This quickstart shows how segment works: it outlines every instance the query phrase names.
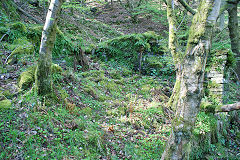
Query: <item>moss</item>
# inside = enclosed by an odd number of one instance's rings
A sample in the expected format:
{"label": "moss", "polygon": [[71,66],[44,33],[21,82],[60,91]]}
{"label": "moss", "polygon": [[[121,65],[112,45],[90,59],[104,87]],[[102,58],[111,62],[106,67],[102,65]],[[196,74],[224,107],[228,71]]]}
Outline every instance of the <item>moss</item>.
{"label": "moss", "polygon": [[29,41],[31,41],[32,44],[35,44],[35,46],[40,46],[41,37],[42,33],[43,27],[42,25],[33,25],[35,26],[30,26],[28,29],[27,37]]}
{"label": "moss", "polygon": [[119,71],[115,70],[111,70],[109,73],[110,76],[114,79],[121,79],[122,78]]}
{"label": "moss", "polygon": [[172,95],[171,96],[167,105],[169,107],[174,110],[176,110],[177,105],[180,94],[180,81],[178,80],[176,80]]}
{"label": "moss", "polygon": [[[30,87],[33,82],[34,82],[35,78],[35,76],[36,66],[31,66],[33,67],[29,67],[26,71],[21,73],[19,78],[18,85],[20,89],[24,89],[24,90]],[[52,64],[51,69],[52,67],[52,73],[57,73],[62,72],[62,68],[58,65],[56,64]]]}
{"label": "moss", "polygon": [[19,80],[18,85],[20,89],[25,89],[29,88],[32,83],[34,82],[34,78],[36,67],[37,66],[32,66],[31,68],[30,66],[27,70],[27,71],[21,73],[20,76]]}
{"label": "moss", "polygon": [[83,77],[88,79],[89,80],[93,81],[98,82],[104,79],[105,78],[104,73],[104,71],[102,70],[89,70],[91,71],[84,72],[81,74]]}
{"label": "moss", "polygon": [[121,36],[101,43],[100,42],[96,49],[96,55],[102,59],[102,60],[106,60],[110,59],[116,61],[129,67],[130,68],[137,69],[139,65],[139,55],[140,51],[143,55],[149,54],[149,52],[150,52],[156,55],[158,54],[162,54],[162,52],[166,52],[161,49],[163,45],[160,45],[158,41],[158,40],[162,37],[153,32],[145,32],[147,33],[139,34],[134,34]]}
{"label": "moss", "polygon": [[152,57],[148,57],[146,63],[148,63],[148,66],[151,68],[162,68],[164,66],[160,60],[160,58],[159,57],[155,57],[151,56]]}
{"label": "moss", "polygon": [[63,100],[69,97],[69,95],[66,90],[62,89],[59,90],[60,94],[61,100]]}
{"label": "moss", "polygon": [[236,65],[237,59],[235,58],[235,54],[230,50],[228,50],[227,54],[226,67],[234,67]]}
{"label": "moss", "polygon": [[140,90],[139,93],[141,94],[145,94],[143,95],[150,93],[150,91],[152,87],[148,84],[144,85],[143,85]]}
{"label": "moss", "polygon": [[24,44],[18,44],[16,50],[15,48],[11,54],[11,56],[23,54],[25,54],[29,55],[33,53],[34,51],[34,47],[31,43],[26,41],[26,43]]}
{"label": "moss", "polygon": [[95,98],[98,98],[96,90],[91,86],[84,86],[84,89],[83,87],[84,92],[88,93],[89,94]]}
{"label": "moss", "polygon": [[132,71],[124,67],[123,69],[122,67],[122,72],[120,73],[124,76],[130,76],[132,73]]}
{"label": "moss", "polygon": [[112,98],[105,95],[100,95],[99,94],[98,99],[100,102],[105,102],[106,100],[110,100]]}
{"label": "moss", "polygon": [[111,79],[105,79],[99,82],[99,84],[106,90],[111,93],[111,94],[116,96],[116,95],[119,90],[119,86]]}
{"label": "moss", "polygon": [[118,116],[121,115],[126,115],[127,111],[127,107],[125,106],[121,106],[117,108],[118,110],[118,114],[119,112]]}
{"label": "moss", "polygon": [[207,87],[208,89],[213,88],[217,88],[222,85],[218,83],[217,83],[214,81],[208,81],[208,86]]}
{"label": "moss", "polygon": [[93,54],[96,47],[96,45],[92,44],[91,44],[85,48],[85,53],[89,54]]}
{"label": "moss", "polygon": [[27,40],[25,37],[21,38],[14,40],[13,44],[7,47],[11,50],[13,50],[9,57],[8,62],[6,63],[10,64],[14,64],[12,63],[15,62],[19,57],[21,55],[25,54],[29,55],[33,53],[34,53],[34,46],[28,41]]}
{"label": "moss", "polygon": [[0,103],[0,109],[7,109],[11,108],[11,101],[7,99],[3,99],[5,100],[1,100]]}
{"label": "moss", "polygon": [[192,44],[195,44],[199,42],[200,37],[205,36],[203,35],[208,34],[210,33],[205,33],[205,28],[207,24],[206,20],[208,16],[210,11],[211,11],[211,5],[209,8],[209,3],[208,3],[205,1],[201,1],[198,9],[198,13],[194,15],[192,22],[191,28],[190,28],[188,41],[187,48],[190,49]]}
{"label": "moss", "polygon": [[52,64],[51,69],[53,74],[54,73],[59,73],[63,72],[63,69],[57,64]]}
{"label": "moss", "polygon": [[86,115],[88,115],[88,116],[92,114],[92,109],[90,107],[86,107],[82,109],[81,112]]}
{"label": "moss", "polygon": [[4,96],[8,98],[12,98],[14,95],[14,93],[12,93],[8,90],[4,90],[3,93]]}
{"label": "moss", "polygon": [[13,30],[17,30],[21,32],[27,32],[27,28],[25,24],[21,22],[14,22],[16,23],[11,23],[9,26],[10,29]]}
{"label": "moss", "polygon": [[200,108],[201,110],[206,112],[207,113],[215,113],[215,110],[217,106],[212,104],[213,103],[211,103],[207,101],[202,101],[200,105]]}

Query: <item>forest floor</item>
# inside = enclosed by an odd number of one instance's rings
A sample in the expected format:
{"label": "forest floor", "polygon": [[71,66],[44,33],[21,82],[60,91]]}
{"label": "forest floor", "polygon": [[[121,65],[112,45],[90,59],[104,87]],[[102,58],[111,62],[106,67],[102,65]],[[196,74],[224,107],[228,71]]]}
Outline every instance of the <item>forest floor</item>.
{"label": "forest floor", "polygon": [[[91,69],[87,71],[74,71],[71,55],[53,56],[53,62],[59,64],[63,70],[53,75],[53,95],[42,100],[36,96],[33,87],[34,81],[30,75],[30,82],[27,88],[19,90],[19,76],[31,66],[35,66],[37,59],[35,54],[21,54],[10,64],[6,65],[7,57],[12,51],[3,47],[0,52],[1,56],[1,62],[4,66],[0,75],[1,94],[0,101],[3,97],[11,100],[12,106],[1,109],[0,120],[0,159],[124,159],[160,159],[165,143],[170,135],[171,121],[173,117],[173,111],[166,107],[171,94],[174,83],[174,76],[165,77],[157,75],[142,75],[117,61],[103,61],[94,56],[88,55]],[[74,39],[72,43],[78,43],[79,38],[86,38],[83,43],[96,45],[100,42],[131,33],[143,33],[150,30],[165,36],[167,28],[166,24],[159,24],[154,22],[149,18],[139,18],[138,23],[132,23],[126,11],[119,5],[114,5],[113,9],[99,6],[99,11],[95,13],[90,12],[91,16],[85,19],[80,19],[81,15],[62,15],[59,26],[65,35]],[[199,115],[197,124],[202,124],[194,130],[195,136],[202,140],[202,146],[196,146],[195,158],[204,159],[239,159],[240,129],[239,113],[233,113],[230,120],[226,120],[225,123],[230,123],[225,132],[221,142],[211,142],[211,131],[217,123],[217,117],[212,114],[207,114],[202,111]],[[39,19],[44,21],[43,11],[30,6],[22,7],[27,11],[35,15]],[[232,81],[228,93],[235,96],[235,100],[239,100],[240,86]],[[28,23],[32,21],[24,17],[24,21]],[[3,38],[4,42],[3,46],[7,46],[7,40]],[[94,22],[94,25],[89,24]]]}

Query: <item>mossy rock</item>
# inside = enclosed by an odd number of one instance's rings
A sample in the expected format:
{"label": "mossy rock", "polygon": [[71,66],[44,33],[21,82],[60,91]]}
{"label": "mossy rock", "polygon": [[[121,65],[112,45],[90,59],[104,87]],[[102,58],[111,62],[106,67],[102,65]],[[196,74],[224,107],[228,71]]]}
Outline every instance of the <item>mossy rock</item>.
{"label": "mossy rock", "polygon": [[123,68],[121,73],[122,73],[123,76],[128,76],[132,75],[132,71],[126,68]]}
{"label": "mossy rock", "polygon": [[7,109],[11,108],[11,101],[7,99],[3,99],[5,100],[1,100],[0,103],[0,109]]}
{"label": "mossy rock", "polygon": [[10,109],[12,105],[11,106],[11,101],[8,99],[0,92],[0,110],[3,109]]}
{"label": "mossy rock", "polygon": [[59,91],[61,99],[64,100],[64,99],[69,97],[69,95],[66,90],[62,89],[59,90]]}
{"label": "mossy rock", "polygon": [[106,60],[106,59],[120,62],[131,68],[136,69],[138,68],[139,64],[139,53],[141,52],[143,56],[147,55],[147,54],[151,53],[155,55],[157,54],[161,54],[162,56],[162,49],[159,47],[164,45],[160,45],[158,40],[163,38],[162,37],[153,32],[145,32],[147,33],[138,34],[124,35],[98,44],[96,48],[96,50],[95,55],[99,56],[102,60]]}
{"label": "mossy rock", "polygon": [[126,115],[127,111],[127,107],[125,106],[120,106],[119,108],[118,106],[118,111],[119,115]]}
{"label": "mossy rock", "polygon": [[21,73],[20,76],[19,80],[18,85],[20,89],[24,89],[24,90],[30,87],[30,85],[34,82],[34,78],[36,67],[37,66],[31,66],[33,67],[29,67],[27,70],[27,71]]}
{"label": "mossy rock", "polygon": [[[36,66],[31,66],[33,67],[29,67],[26,71],[21,73],[20,75],[18,84],[19,88],[24,90],[30,87],[33,82],[34,82],[35,78],[35,76]],[[51,68],[52,70],[52,74],[57,73],[58,73],[62,72],[62,68],[58,65],[56,64],[52,64]]]}
{"label": "mossy rock", "polygon": [[107,96],[103,94],[98,96],[98,101],[103,102],[105,102],[107,100],[111,100],[111,97]]}

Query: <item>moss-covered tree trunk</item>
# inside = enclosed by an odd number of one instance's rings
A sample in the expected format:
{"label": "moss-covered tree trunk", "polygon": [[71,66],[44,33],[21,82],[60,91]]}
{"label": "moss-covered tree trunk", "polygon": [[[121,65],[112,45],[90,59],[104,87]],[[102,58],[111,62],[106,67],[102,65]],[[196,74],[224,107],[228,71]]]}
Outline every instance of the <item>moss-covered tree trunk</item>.
{"label": "moss-covered tree trunk", "polygon": [[171,4],[171,0],[168,0],[168,6],[167,10],[168,12],[169,28],[170,32],[169,39],[169,45],[174,57],[177,68],[177,80],[176,80],[173,104],[175,105],[176,111],[175,117],[172,122],[172,127],[171,134],[167,143],[166,147],[162,156],[162,160],[172,159],[175,160],[185,159],[189,159],[189,155],[191,151],[191,144],[192,132],[199,109],[200,103],[202,98],[203,88],[203,83],[206,63],[208,54],[210,50],[211,46],[211,39],[213,31],[219,12],[220,8],[221,0],[203,0],[200,4],[197,12],[194,16],[190,30],[187,48],[185,53],[178,53],[176,45],[176,36],[174,24],[175,20],[175,16],[172,10]]}
{"label": "moss-covered tree trunk", "polygon": [[228,5],[228,9],[227,9],[229,17],[228,27],[229,29],[229,34],[231,41],[231,46],[232,52],[233,52],[237,55],[237,59],[238,58],[236,71],[239,77],[240,77],[240,40],[239,29],[238,25],[237,6],[239,2],[239,0],[229,0],[227,1]]}
{"label": "moss-covered tree trunk", "polygon": [[54,45],[56,37],[57,21],[60,13],[61,7],[62,4],[64,0],[51,0],[51,1],[47,15],[45,24],[43,29],[41,41],[39,56],[35,80],[36,78],[36,84],[37,90],[39,95],[46,95],[50,93],[51,93],[52,89],[51,66],[52,62],[52,52]]}

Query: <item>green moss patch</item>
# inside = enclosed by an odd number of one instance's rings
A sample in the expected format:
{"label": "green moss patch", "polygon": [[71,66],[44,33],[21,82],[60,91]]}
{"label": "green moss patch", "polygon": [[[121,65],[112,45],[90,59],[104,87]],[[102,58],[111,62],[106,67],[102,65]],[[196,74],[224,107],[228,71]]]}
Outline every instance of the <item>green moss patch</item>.
{"label": "green moss patch", "polygon": [[0,109],[7,109],[11,108],[11,101],[7,99],[3,99],[5,100],[1,100],[0,103]]}
{"label": "green moss patch", "polygon": [[[30,87],[34,81],[35,80],[35,76],[36,66],[31,66],[33,67],[30,67],[25,71],[21,73],[19,78],[18,85],[20,89],[24,89],[24,90]],[[58,73],[62,72],[62,68],[58,65],[56,64],[52,64],[51,68],[52,70],[52,74],[57,73]]]}
{"label": "green moss patch", "polygon": [[[121,64],[123,64],[129,68],[135,70],[135,71],[139,70],[139,65],[141,60],[141,69],[142,73],[150,74],[148,72],[148,71],[152,73],[151,68],[157,70],[161,69],[167,66],[165,62],[164,64],[162,59],[158,61],[159,57],[160,55],[160,57],[168,52],[167,46],[164,42],[160,43],[159,44],[159,40],[163,38],[162,37],[153,32],[145,32],[147,33],[139,34],[134,34],[121,36],[98,44],[95,50],[95,54],[99,57],[104,61],[108,60],[116,61]],[[174,71],[174,68],[169,69]],[[172,63],[172,68],[173,66],[173,61]],[[171,59],[169,59],[170,63]]]}

